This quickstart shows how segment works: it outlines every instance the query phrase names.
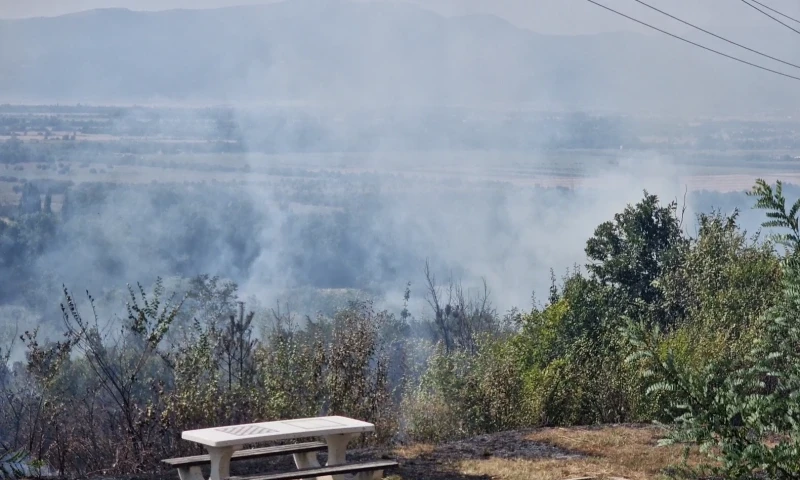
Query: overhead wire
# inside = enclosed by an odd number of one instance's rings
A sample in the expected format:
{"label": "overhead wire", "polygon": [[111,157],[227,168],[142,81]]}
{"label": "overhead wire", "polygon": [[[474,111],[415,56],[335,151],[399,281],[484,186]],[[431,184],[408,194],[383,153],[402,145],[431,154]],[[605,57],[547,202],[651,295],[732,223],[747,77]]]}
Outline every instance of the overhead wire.
{"label": "overhead wire", "polygon": [[662,14],[698,30],[731,44],[775,61],[800,69],[800,65],[785,61],[770,55],[751,48],[716,34],[712,32],[681,19],[640,0],[634,0],[634,1]]}
{"label": "overhead wire", "polygon": [[593,0],[586,0],[586,1],[611,12],[662,33],[682,41],[716,54],[733,60],[762,70],[788,78],[795,80],[800,81],[800,77],[792,75],[747,61],[705,46],[664,30],[642,21],[606,6]]}
{"label": "overhead wire", "polygon": [[799,24],[800,24],[800,20],[797,19],[783,13],[760,2],[756,0],[751,0],[752,2],[757,4],[767,9]]}
{"label": "overhead wire", "polygon": [[744,3],[759,12],[775,21],[796,33],[800,34],[800,30],[798,30],[784,22],[764,11],[760,9],[756,6],[746,0],[740,0]]}

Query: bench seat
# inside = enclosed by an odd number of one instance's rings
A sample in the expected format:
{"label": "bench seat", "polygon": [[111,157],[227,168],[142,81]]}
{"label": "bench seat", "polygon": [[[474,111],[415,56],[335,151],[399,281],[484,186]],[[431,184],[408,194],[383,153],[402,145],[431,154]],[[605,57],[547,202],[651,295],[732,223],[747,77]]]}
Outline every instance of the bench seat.
{"label": "bench seat", "polygon": [[309,468],[301,469],[291,472],[262,475],[240,476],[231,477],[227,480],[297,480],[323,476],[348,474],[350,473],[359,474],[356,479],[373,479],[382,478],[384,470],[398,467],[397,461],[382,460],[362,463],[353,463],[334,466]]}
{"label": "bench seat", "polygon": [[[302,443],[241,450],[234,452],[230,461],[253,459],[284,455],[308,453],[327,450],[327,444],[323,442],[308,442]],[[172,467],[181,469],[210,464],[210,455],[201,455],[185,457],[164,459],[162,462]]]}

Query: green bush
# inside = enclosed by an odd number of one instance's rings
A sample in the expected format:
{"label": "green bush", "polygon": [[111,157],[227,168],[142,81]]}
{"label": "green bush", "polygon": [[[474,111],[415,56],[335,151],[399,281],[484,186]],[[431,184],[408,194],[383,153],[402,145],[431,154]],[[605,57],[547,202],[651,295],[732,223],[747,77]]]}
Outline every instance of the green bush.
{"label": "green bush", "polygon": [[[788,247],[788,256],[783,260],[782,289],[777,303],[767,311],[760,322],[741,320],[764,306],[757,295],[750,305],[740,305],[744,310],[726,326],[741,325],[741,331],[722,330],[717,336],[711,335],[702,321],[670,335],[635,320],[628,325],[627,334],[635,349],[628,361],[644,366],[643,374],[649,383],[647,393],[665,395],[669,400],[666,412],[671,419],[669,434],[661,443],[665,445],[672,444],[697,445],[709,455],[711,462],[702,468],[722,477],[736,479],[755,478],[786,479],[797,478],[800,467],[800,260],[800,231],[797,214],[800,209],[800,199],[787,212],[780,181],[775,190],[759,179],[752,193],[759,197],[756,207],[768,209],[766,227],[787,227],[791,232],[777,239]],[[746,285],[761,281],[770,281],[772,269],[767,261],[766,275],[743,282],[741,295],[746,296]],[[704,345],[717,346],[704,357],[697,357]],[[752,341],[753,349],[742,354],[743,345]],[[724,293],[725,288],[717,288],[717,292]]]}
{"label": "green bush", "polygon": [[512,429],[525,425],[529,417],[526,407],[522,378],[523,366],[517,346],[512,341],[482,336],[476,341],[477,351],[475,355],[463,350],[447,354],[441,345],[429,360],[428,367],[419,384],[410,391],[405,403],[408,433],[412,439],[423,441],[438,441]]}

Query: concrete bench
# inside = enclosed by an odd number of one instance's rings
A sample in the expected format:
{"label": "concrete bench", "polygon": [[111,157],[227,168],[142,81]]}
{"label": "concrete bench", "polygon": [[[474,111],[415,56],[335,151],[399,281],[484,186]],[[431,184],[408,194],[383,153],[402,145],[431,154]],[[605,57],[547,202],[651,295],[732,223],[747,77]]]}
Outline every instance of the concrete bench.
{"label": "concrete bench", "polygon": [[[344,469],[349,473],[357,473],[359,479],[374,478],[370,472],[380,472],[381,466],[392,467],[384,462],[373,462],[356,466],[356,470],[347,470],[346,450],[349,442],[361,434],[375,431],[374,424],[355,419],[339,416],[327,416],[222,426],[184,431],[181,435],[183,439],[204,445],[208,452],[208,456],[202,456],[203,463],[209,460],[209,480],[223,480],[231,478],[229,467],[231,460],[242,457],[240,453],[244,445],[249,445],[265,442],[273,442],[305,438],[322,438],[327,450],[327,466],[323,467],[318,460],[316,451],[294,452],[287,448],[266,450],[277,455],[292,454],[297,471],[303,472],[300,477],[294,472],[288,472],[283,476],[263,478],[316,478],[320,480],[345,480],[345,474],[339,473],[317,475],[311,472],[328,472],[327,468]],[[185,467],[187,461],[183,461],[183,466],[178,469],[182,480],[201,480],[199,465]]]}
{"label": "concrete bench", "polygon": [[353,480],[370,480],[383,478],[383,471],[398,467],[397,461],[382,460],[362,463],[353,463],[341,465],[300,469],[296,471],[291,472],[260,475],[231,477],[227,480],[295,480],[333,476],[333,475],[356,474]]}
{"label": "concrete bench", "polygon": [[[264,458],[285,455],[297,455],[301,454],[314,453],[327,450],[328,446],[323,442],[308,442],[304,443],[240,450],[233,453],[230,461],[239,461],[243,460]],[[210,454],[192,456],[166,459],[161,461],[173,468],[177,468],[180,480],[200,480],[203,478],[199,467],[211,464]]]}

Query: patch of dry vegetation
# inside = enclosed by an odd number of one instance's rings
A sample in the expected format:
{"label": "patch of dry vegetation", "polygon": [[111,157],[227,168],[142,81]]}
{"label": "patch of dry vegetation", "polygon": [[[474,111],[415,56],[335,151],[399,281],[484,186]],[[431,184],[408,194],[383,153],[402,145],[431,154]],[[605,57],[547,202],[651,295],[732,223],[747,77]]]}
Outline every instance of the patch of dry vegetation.
{"label": "patch of dry vegetation", "polygon": [[[583,478],[621,478],[636,480],[664,478],[669,467],[684,464],[683,448],[677,447],[658,447],[657,442],[663,432],[652,426],[625,425],[619,426],[565,428],[550,428],[514,434],[509,433],[492,436],[483,436],[438,447],[427,445],[416,445],[396,450],[395,454],[400,458],[401,468],[389,479],[404,480],[422,478],[435,478],[458,480],[489,479],[512,480],[557,480]],[[695,450],[685,460],[690,465],[698,465],[702,458]],[[461,452],[461,459],[452,453]],[[514,443],[513,434],[519,438]]]}

